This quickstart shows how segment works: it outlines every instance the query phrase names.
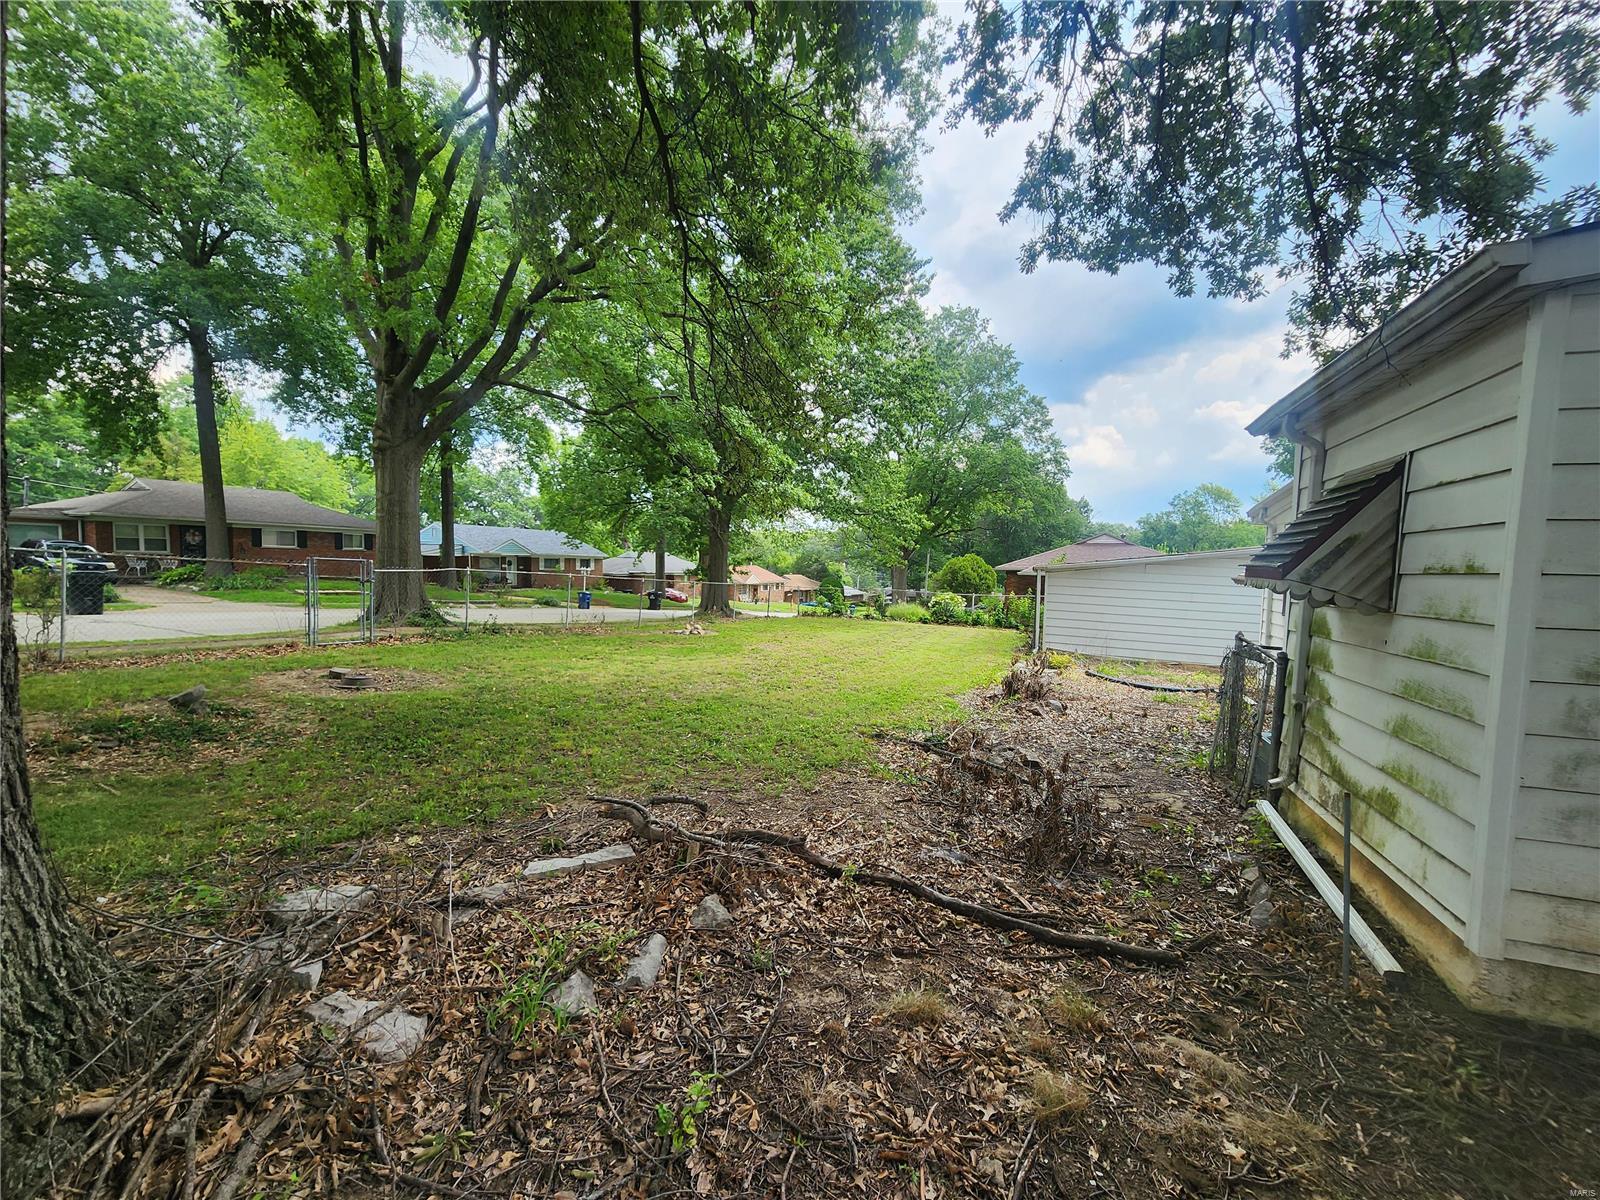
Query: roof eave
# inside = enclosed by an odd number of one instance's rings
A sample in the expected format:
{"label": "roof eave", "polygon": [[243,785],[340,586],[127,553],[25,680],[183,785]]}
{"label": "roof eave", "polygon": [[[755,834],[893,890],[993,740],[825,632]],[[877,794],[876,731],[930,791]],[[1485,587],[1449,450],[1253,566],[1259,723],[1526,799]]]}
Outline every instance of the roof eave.
{"label": "roof eave", "polygon": [[1149,565],[1237,555],[1248,556],[1260,550],[1261,546],[1248,546],[1206,551],[1197,551],[1172,554],[1152,554],[1113,559],[1103,559],[1078,562],[1045,564],[1026,573],[1031,574],[1090,569],[1102,567],[1120,567],[1136,563]]}
{"label": "roof eave", "polygon": [[1286,418],[1325,404],[1389,363],[1398,353],[1470,310],[1502,294],[1533,260],[1531,239],[1488,246],[1359,341],[1348,348],[1245,426],[1252,436],[1280,435]]}

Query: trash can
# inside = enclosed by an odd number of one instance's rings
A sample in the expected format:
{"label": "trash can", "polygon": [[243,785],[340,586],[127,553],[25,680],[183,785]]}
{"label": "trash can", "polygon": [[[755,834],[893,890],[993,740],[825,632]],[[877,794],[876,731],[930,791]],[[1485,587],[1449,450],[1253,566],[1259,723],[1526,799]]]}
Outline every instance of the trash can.
{"label": "trash can", "polygon": [[587,610],[591,609],[592,594],[589,590],[580,590],[577,595],[578,601],[578,608],[581,610]]}
{"label": "trash can", "polygon": [[650,590],[647,594],[647,609],[651,611],[657,611],[662,609],[663,592],[657,590]]}
{"label": "trash can", "polygon": [[101,615],[104,611],[104,590],[107,579],[100,572],[68,571],[67,582],[66,611],[68,615]]}

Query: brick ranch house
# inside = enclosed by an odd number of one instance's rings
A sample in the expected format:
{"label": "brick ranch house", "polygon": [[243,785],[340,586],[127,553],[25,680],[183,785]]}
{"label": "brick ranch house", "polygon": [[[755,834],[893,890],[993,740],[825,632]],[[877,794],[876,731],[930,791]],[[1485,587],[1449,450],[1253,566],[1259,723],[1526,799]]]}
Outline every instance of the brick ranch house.
{"label": "brick ranch house", "polygon": [[311,557],[348,560],[372,559],[376,522],[314,504],[290,492],[233,486],[224,488],[230,545],[216,548],[207,546],[202,486],[198,483],[136,478],[120,490],[39,503],[11,509],[7,532],[12,546],[30,538],[77,539],[118,560],[124,575],[139,577],[179,565],[184,559],[227,558],[239,563],[301,563]]}
{"label": "brick ranch house", "polygon": [[732,567],[732,574],[736,601],[763,603],[770,601],[781,601],[787,584],[784,577],[758,565],[749,564]]}
{"label": "brick ranch house", "polygon": [[[455,553],[452,557],[456,570],[472,568],[475,586],[480,580],[515,587],[542,587],[565,588],[570,580],[575,590],[583,585],[600,586],[605,552],[552,530],[456,524],[455,529]],[[442,564],[440,552],[441,526],[436,522],[425,527],[420,534],[424,569],[440,569]]]}
{"label": "brick ranch house", "polygon": [[[653,549],[606,558],[602,566],[606,586],[613,590],[641,594],[655,587],[655,553]],[[696,569],[696,563],[669,553],[664,558],[664,586],[678,589],[691,596],[695,595],[695,585],[689,577]]]}
{"label": "brick ranch house", "polygon": [[1078,542],[999,565],[995,568],[1003,580],[1003,591],[1008,594],[1033,596],[1035,588],[1034,568],[1126,559],[1160,555],[1160,551],[1132,543],[1110,534],[1101,534]]}
{"label": "brick ranch house", "polygon": [[803,603],[815,601],[821,586],[821,582],[802,574],[792,573],[783,576],[784,584],[783,599],[787,602]]}

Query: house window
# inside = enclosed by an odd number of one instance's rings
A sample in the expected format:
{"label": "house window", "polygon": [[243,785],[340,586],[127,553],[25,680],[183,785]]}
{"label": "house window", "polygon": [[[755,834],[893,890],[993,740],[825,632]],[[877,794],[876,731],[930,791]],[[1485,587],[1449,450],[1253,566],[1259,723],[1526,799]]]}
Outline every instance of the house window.
{"label": "house window", "polygon": [[169,552],[168,526],[157,524],[115,523],[113,527],[114,549],[120,552]]}
{"label": "house window", "polygon": [[262,545],[266,547],[294,549],[299,545],[298,533],[295,529],[276,528],[263,528],[262,533]]}
{"label": "house window", "polygon": [[559,557],[542,557],[540,561],[541,563],[541,570],[548,571],[560,571],[562,567],[562,559]]}
{"label": "house window", "polygon": [[339,541],[339,550],[365,550],[365,534],[360,533],[342,533],[338,535]]}
{"label": "house window", "polygon": [[584,557],[577,560],[578,570],[586,572],[593,570],[593,562],[592,558]]}

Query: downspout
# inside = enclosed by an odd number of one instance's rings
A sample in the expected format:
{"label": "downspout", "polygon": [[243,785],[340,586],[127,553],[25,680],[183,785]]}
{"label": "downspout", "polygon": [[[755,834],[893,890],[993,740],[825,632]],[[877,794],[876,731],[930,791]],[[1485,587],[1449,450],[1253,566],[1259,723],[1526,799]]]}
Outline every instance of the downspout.
{"label": "downspout", "polygon": [[1043,572],[1036,569],[1035,574],[1034,634],[1033,645],[1034,652],[1038,652],[1043,649],[1042,640],[1042,626]]}
{"label": "downspout", "polygon": [[[1314,501],[1322,496],[1326,455],[1325,444],[1302,429],[1293,413],[1283,419],[1282,436],[1293,443],[1311,451],[1310,475],[1308,481],[1310,499]],[[1297,489],[1295,508],[1295,516],[1301,512]]]}
{"label": "downspout", "polygon": [[[1305,720],[1313,605],[1309,597],[1297,603],[1300,618],[1297,627],[1291,620],[1292,662],[1290,666],[1291,694],[1287,708],[1289,743],[1275,745],[1276,774],[1269,782],[1274,804],[1285,786],[1298,781],[1301,745]],[[1291,414],[1284,418],[1281,428],[1282,437],[1310,451],[1308,478],[1308,498],[1313,502],[1323,495],[1326,452],[1325,443],[1306,432],[1299,424],[1295,415]],[[1296,488],[1294,511],[1297,517],[1301,510],[1300,493]]]}

